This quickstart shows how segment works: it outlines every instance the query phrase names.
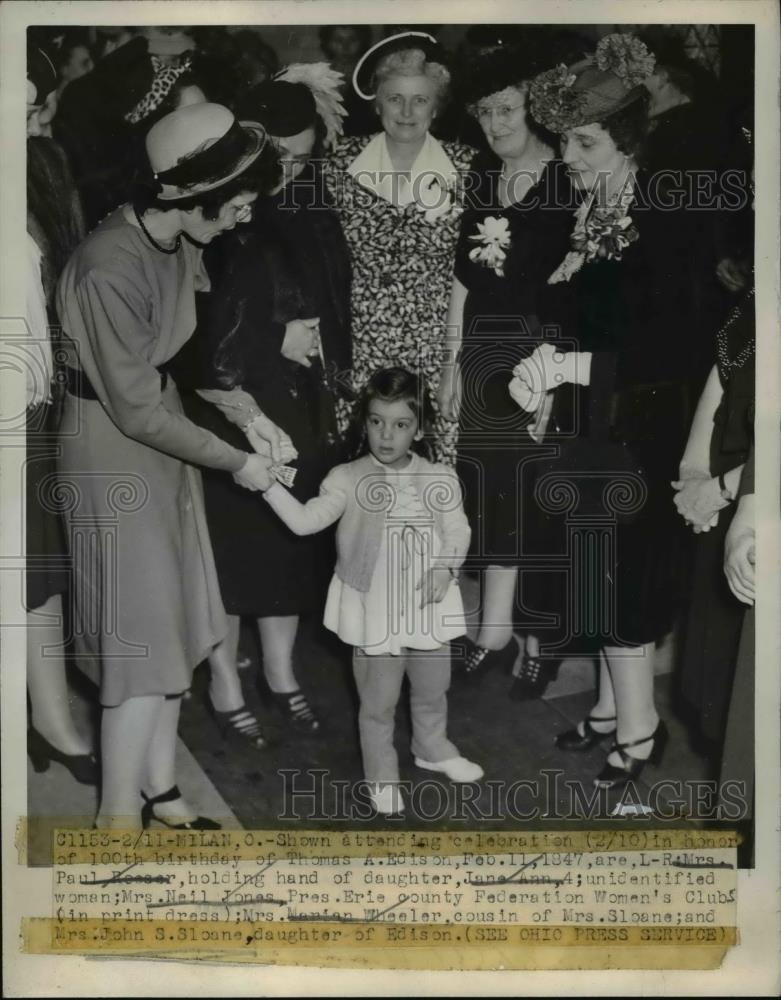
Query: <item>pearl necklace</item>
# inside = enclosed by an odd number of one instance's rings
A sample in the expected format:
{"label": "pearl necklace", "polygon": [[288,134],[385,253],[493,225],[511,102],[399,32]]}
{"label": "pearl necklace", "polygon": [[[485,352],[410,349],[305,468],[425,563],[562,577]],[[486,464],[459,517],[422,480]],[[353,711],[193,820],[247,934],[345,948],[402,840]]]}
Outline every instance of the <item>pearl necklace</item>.
{"label": "pearl necklace", "polygon": [[750,357],[754,356],[756,343],[754,337],[735,358],[728,358],[728,340],[727,331],[737,320],[741,316],[744,306],[754,297],[754,289],[752,288],[744,301],[733,307],[726,321],[717,333],[717,352],[718,360],[723,371],[741,368]]}
{"label": "pearl necklace", "polygon": [[179,249],[181,245],[181,235],[177,234],[175,242],[173,247],[169,248],[163,246],[152,237],[144,223],[140,214],[135,206],[133,206],[133,211],[136,219],[143,233],[154,248],[163,253],[168,254],[175,254]]}

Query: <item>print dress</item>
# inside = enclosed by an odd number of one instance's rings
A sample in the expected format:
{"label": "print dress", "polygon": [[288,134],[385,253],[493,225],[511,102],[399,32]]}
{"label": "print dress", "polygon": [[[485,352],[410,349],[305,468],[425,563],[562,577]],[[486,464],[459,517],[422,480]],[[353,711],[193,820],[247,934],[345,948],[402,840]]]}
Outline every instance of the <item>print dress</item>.
{"label": "print dress", "polygon": [[[439,142],[429,135],[412,172],[415,192],[414,176],[426,162],[437,175],[451,172],[456,179],[454,187],[443,196],[436,210],[425,211],[413,200],[401,208],[351,175],[349,169],[359,156],[384,143],[383,133],[374,137],[351,137],[342,141],[326,162],[324,175],[350,249],[353,275],[351,298],[353,348],[353,386],[358,391],[373,372],[382,367],[401,366],[422,374],[435,409],[434,458],[453,466],[456,455],[457,425],[441,418],[436,408],[436,395],[444,355],[446,319],[463,202],[461,181],[474,155],[474,149],[459,143]],[[381,149],[374,168],[362,171],[363,180],[373,180],[382,170]]]}

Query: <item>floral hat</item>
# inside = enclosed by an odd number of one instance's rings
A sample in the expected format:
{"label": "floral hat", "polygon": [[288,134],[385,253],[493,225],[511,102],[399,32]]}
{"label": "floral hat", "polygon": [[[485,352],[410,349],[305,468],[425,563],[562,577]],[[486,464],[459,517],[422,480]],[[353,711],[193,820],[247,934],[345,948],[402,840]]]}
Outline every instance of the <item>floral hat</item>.
{"label": "floral hat", "polygon": [[537,76],[531,85],[530,104],[533,117],[552,132],[559,132],[593,122],[599,122],[632,103],[646,92],[642,84],[654,71],[655,57],[641,40],[629,34],[616,33],[603,37],[592,56],[571,66],[560,65]]}

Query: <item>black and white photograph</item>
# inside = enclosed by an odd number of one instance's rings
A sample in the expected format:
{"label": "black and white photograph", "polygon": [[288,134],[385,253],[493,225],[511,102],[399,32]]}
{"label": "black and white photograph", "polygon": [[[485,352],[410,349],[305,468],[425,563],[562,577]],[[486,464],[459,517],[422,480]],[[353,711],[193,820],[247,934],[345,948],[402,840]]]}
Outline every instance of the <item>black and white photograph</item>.
{"label": "black and white photograph", "polygon": [[[734,836],[739,921],[756,898],[772,934],[777,911],[778,721],[778,12],[768,3],[576,4],[458,5],[321,3],[302,4],[22,3],[0,10],[20,74],[4,76],[3,187],[3,412],[3,760],[5,862],[50,893],[58,831],[123,831],[215,837],[242,831],[468,834],[500,848],[518,833],[690,836],[692,847]],[[27,993],[16,974],[13,995],[152,995],[157,978],[111,983],[102,982]],[[734,969],[725,991],[774,996],[778,970],[769,963],[755,987]],[[324,979],[254,987],[254,993],[329,995]],[[720,989],[706,979],[665,985],[680,995]],[[381,987],[399,996],[421,989],[415,978]],[[354,979],[341,995],[380,988]],[[221,988],[192,979],[190,996]],[[630,976],[621,993],[653,989]],[[490,988],[524,995],[518,979]],[[26,140],[21,137],[21,93],[26,84]]]}

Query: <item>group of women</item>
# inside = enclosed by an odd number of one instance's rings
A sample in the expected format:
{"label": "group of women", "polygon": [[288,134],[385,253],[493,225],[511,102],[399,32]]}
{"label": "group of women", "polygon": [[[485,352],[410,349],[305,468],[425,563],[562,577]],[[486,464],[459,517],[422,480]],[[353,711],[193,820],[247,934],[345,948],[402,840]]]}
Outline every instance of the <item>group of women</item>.
{"label": "group of women", "polygon": [[[470,109],[485,133],[489,154],[434,137],[451,78],[435,38],[407,31],[373,46],[355,68],[353,87],[378,113],[378,133],[341,139],[338,82],[326,65],[294,66],[244,95],[233,111],[191,93],[151,125],[144,138],[146,169],[128,203],[117,206],[75,250],[60,276],[56,303],[67,359],[59,472],[77,497],[67,515],[82,652],[101,662],[101,797],[97,823],[209,827],[214,821],[196,815],[176,787],[174,753],[180,704],[197,663],[209,658],[211,707],[223,733],[264,747],[263,727],[244,704],[237,668],[238,616],[258,620],[265,680],[279,710],[304,734],[318,734],[323,723],[296,676],[292,656],[300,617],[316,603],[316,564],[328,550],[289,533],[256,498],[270,467],[305,501],[349,446],[350,401],[376,369],[397,365],[419,373],[435,409],[435,458],[457,467],[464,488],[483,593],[479,631],[461,650],[460,677],[477,682],[492,665],[515,663],[520,608],[527,640],[513,689],[521,697],[537,696],[546,686],[546,652],[560,658],[574,644],[600,660],[598,697],[588,719],[556,738],[561,751],[576,752],[613,740],[597,783],[616,788],[661,755],[667,733],[653,703],[654,644],[672,628],[679,610],[684,524],[706,532],[737,491],[741,463],[730,464],[730,482],[702,456],[681,466],[691,412],[686,391],[698,364],[697,307],[690,274],[693,227],[681,224],[685,209],[662,210],[642,166],[653,55],[632,35],[607,35],[591,56],[554,68],[530,28],[529,44],[485,56],[470,72]],[[608,521],[601,559],[573,560],[573,525]],[[721,380],[750,357],[744,345],[724,347]],[[28,123],[47,98],[42,82],[28,94]],[[52,736],[44,742],[51,759],[70,759]]]}

